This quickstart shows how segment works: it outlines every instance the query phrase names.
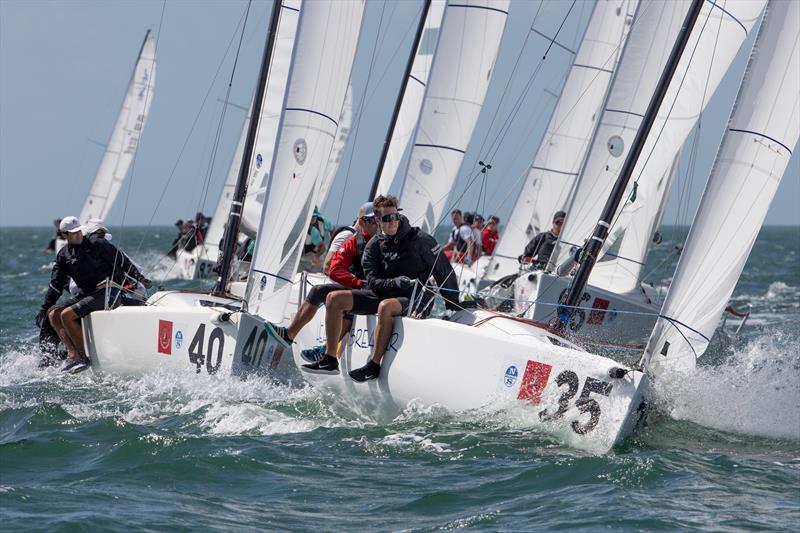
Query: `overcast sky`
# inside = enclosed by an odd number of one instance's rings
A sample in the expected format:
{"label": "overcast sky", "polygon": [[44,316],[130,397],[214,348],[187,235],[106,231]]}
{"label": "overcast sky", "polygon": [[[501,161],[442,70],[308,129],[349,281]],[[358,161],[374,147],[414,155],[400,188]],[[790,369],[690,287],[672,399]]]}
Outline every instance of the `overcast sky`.
{"label": "overcast sky", "polygon": [[[243,0],[119,1],[30,1],[0,0],[0,226],[43,226],[55,218],[79,212],[100,161],[146,29],[153,29],[157,42],[157,82],[149,119],[133,167],[108,220],[109,225],[163,225],[192,215],[199,209],[212,214],[244,119],[244,110],[229,106],[225,112],[219,143],[215,142],[246,4]],[[455,189],[460,196],[475,174],[478,160],[489,160],[493,167],[485,188],[489,193],[479,202],[480,181],[473,182],[458,206],[507,218],[526,170],[538,144],[571,60],[568,53],[553,46],[535,77],[531,79],[549,43],[530,28],[552,35],[569,10],[570,1],[545,2],[513,0],[501,52],[484,109]],[[422,1],[392,3],[369,0],[353,77],[355,118],[351,139],[324,212],[346,222],[366,198]],[[664,220],[666,224],[691,222],[745,67],[752,38],[747,41],[704,115],[694,164],[686,157]],[[229,100],[246,107],[253,91],[271,2],[253,1]],[[800,161],[794,155],[765,223],[800,225]],[[593,3],[579,0],[563,27],[558,40],[576,49]],[[518,110],[513,107],[530,81],[530,87]],[[203,183],[210,177],[210,194],[202,196]],[[678,194],[687,187],[692,194]]]}

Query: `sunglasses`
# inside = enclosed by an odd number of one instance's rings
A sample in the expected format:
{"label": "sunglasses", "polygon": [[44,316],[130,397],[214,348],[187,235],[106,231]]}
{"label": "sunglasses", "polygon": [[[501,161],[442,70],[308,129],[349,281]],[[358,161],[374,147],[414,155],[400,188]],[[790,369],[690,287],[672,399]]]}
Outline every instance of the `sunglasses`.
{"label": "sunglasses", "polygon": [[359,218],[364,222],[370,224],[376,224],[376,217],[374,216],[363,216]]}
{"label": "sunglasses", "polygon": [[555,223],[553,224],[557,225],[561,225],[563,224],[563,220],[557,220],[553,222]]}
{"label": "sunglasses", "polygon": [[401,217],[400,213],[389,213],[391,214],[382,215],[380,220],[384,223],[389,223],[394,221],[398,221],[402,218]]}

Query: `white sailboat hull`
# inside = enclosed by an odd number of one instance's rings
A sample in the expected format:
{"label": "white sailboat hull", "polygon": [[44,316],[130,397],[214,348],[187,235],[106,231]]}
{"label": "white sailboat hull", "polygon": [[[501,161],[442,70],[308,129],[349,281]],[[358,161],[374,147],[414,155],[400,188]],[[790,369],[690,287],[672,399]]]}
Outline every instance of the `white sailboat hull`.
{"label": "white sailboat hull", "polygon": [[[626,294],[618,294],[588,285],[570,326],[570,331],[585,344],[642,350],[660,312],[660,303],[653,289],[642,284],[640,291]],[[557,276],[537,271],[521,274],[514,283],[514,309],[516,313],[543,325],[549,324],[558,315],[556,305],[569,286],[571,278]]]}
{"label": "white sailboat hull", "polygon": [[150,305],[138,307],[120,307],[114,310],[93,312],[82,321],[86,347],[94,372],[128,376],[139,376],[155,372],[165,371],[192,374],[201,373],[244,376],[251,373],[268,373],[277,379],[288,382],[300,380],[289,350],[267,335],[260,320],[252,316],[237,311],[239,304],[237,300],[212,297],[204,293],[160,291],[147,300]]}
{"label": "white sailboat hull", "polygon": [[[452,320],[396,318],[389,348],[383,361],[380,377],[372,382],[356,383],[347,374],[349,370],[362,366],[369,359],[374,339],[375,317],[357,317],[342,356],[338,375],[322,375],[303,372],[304,377],[315,386],[333,392],[335,396],[374,416],[395,417],[413,402],[459,412],[480,409],[517,409],[526,420],[529,414],[534,430],[553,435],[572,446],[604,453],[631,432],[638,418],[642,388],[646,381],[644,374],[630,370],[621,378],[610,377],[609,370],[623,367],[611,359],[591,354],[572,347],[557,346],[548,340],[549,335],[540,328],[503,316],[481,311],[460,311]],[[296,363],[300,365],[307,363],[300,355],[301,350],[319,342],[321,330],[310,325],[296,340],[299,346],[294,351]]]}

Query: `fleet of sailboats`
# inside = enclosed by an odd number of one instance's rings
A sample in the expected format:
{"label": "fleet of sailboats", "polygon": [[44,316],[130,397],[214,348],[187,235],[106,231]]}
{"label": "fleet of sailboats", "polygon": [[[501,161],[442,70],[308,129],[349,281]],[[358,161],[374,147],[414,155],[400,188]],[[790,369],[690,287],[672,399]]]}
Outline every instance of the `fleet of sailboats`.
{"label": "fleet of sailboats", "polygon": [[[300,332],[293,349],[270,337],[263,322],[285,323],[291,316],[290,301],[300,301],[307,279],[296,271],[312,209],[324,198],[346,139],[350,76],[365,6],[363,0],[320,2],[285,0],[274,6],[258,86],[202,258],[210,265],[222,257],[213,292],[159,291],[145,305],[91,313],[82,324],[94,370],[138,375],[161,368],[213,373],[265,372],[280,379],[332,389],[345,398],[394,415],[415,399],[455,411],[519,402],[530,407],[539,428],[577,447],[607,450],[631,432],[640,416],[642,393],[649,379],[666,369],[689,368],[705,348],[739,276],[800,133],[799,3],[779,0],[731,0],[723,6],[701,0],[599,0],[497,252],[483,272],[472,273],[492,282],[512,276],[516,313],[466,308],[445,319],[410,316],[395,319],[393,336],[378,380],[359,384],[347,378],[347,371],[361,366],[371,354],[375,317],[358,317],[342,356],[340,375],[302,374],[300,350],[319,343],[320,320]],[[430,232],[439,222],[489,87],[509,10],[509,0],[427,1],[372,192],[387,192],[405,150],[410,151],[400,187],[402,205],[410,221]],[[682,146],[745,39],[764,13],[756,45],[715,165],[663,308],[642,281],[642,269],[664,210]],[[530,271],[518,276],[517,251],[564,206],[569,214],[549,269],[584,247],[575,277]],[[257,239],[242,298],[231,295],[232,262],[240,228]],[[643,353],[637,363],[627,364],[587,350],[594,340],[627,344]]]}

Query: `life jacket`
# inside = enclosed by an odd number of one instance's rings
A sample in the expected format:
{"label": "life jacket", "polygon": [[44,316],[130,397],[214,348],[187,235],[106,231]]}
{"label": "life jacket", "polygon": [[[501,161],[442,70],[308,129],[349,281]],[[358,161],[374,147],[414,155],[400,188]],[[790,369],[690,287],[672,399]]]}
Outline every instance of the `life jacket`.
{"label": "life jacket", "polygon": [[359,234],[360,232],[353,226],[347,225],[345,226],[341,226],[335,229],[331,235],[331,242],[333,242],[338,234],[346,230],[351,232],[354,234]]}
{"label": "life jacket", "polygon": [[350,265],[349,271],[358,278],[362,280],[367,279],[362,265],[362,258],[367,242],[362,232],[356,229],[354,236],[356,240],[356,255],[351,266]]}
{"label": "life jacket", "polygon": [[458,252],[465,253],[468,251],[469,243],[461,237],[460,232],[460,228],[468,224],[463,224],[458,228],[454,229],[454,234],[455,247]]}

